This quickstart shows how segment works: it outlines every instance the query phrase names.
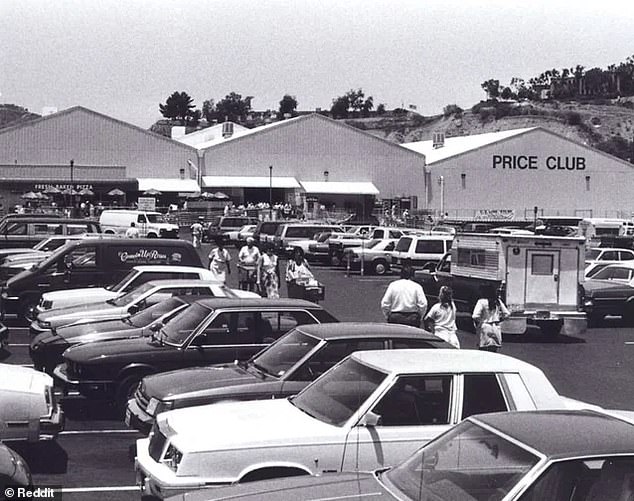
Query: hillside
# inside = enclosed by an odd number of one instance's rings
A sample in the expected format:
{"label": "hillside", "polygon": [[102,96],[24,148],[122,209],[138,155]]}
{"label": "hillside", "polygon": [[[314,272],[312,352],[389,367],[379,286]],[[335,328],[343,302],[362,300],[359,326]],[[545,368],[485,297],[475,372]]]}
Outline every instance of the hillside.
{"label": "hillside", "polygon": [[[629,157],[634,156],[631,150],[634,137],[634,110],[629,101],[622,101],[617,104],[601,104],[577,102],[572,101],[563,103],[553,101],[544,102],[500,103],[488,103],[474,107],[477,111],[468,110],[459,115],[423,117],[409,112],[407,117],[348,119],[346,123],[382,138],[399,143],[431,139],[434,132],[444,132],[447,137],[452,137],[521,128],[541,126],[575,141],[609,151],[609,146],[615,138],[629,142],[630,152]],[[499,107],[504,107],[497,114],[501,115],[510,111],[517,114],[496,117],[496,112]]]}

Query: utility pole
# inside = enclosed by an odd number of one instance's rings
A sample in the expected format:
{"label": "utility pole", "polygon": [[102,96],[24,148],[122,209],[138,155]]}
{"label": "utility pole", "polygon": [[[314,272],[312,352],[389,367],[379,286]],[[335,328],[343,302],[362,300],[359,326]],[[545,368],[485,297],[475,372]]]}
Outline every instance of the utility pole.
{"label": "utility pole", "polygon": [[269,220],[273,221],[272,220],[272,177],[273,167],[271,164],[269,167]]}

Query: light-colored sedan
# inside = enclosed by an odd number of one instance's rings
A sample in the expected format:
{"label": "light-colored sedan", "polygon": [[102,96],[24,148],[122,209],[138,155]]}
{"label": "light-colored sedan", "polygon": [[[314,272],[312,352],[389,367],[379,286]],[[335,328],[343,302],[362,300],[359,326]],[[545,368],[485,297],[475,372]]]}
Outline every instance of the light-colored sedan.
{"label": "light-colored sedan", "polygon": [[137,441],[137,475],[143,494],[165,497],[180,491],[209,486],[279,477],[355,470],[366,471],[397,464],[423,445],[468,416],[484,412],[499,411],[595,407],[560,396],[539,368],[505,355],[472,350],[389,350],[357,352],[345,359],[308,386],[296,396],[287,399],[224,403],[171,411],[159,415],[150,437]]}
{"label": "light-colored sedan", "polygon": [[345,259],[349,260],[350,266],[353,269],[364,267],[364,271],[379,275],[383,275],[389,272],[392,255],[398,239],[372,239],[365,245],[344,250]]}
{"label": "light-colored sedan", "polygon": [[0,441],[25,440],[32,442],[55,438],[64,426],[64,415],[59,403],[58,398],[53,389],[53,380],[51,376],[30,368],[7,364],[0,364]]}

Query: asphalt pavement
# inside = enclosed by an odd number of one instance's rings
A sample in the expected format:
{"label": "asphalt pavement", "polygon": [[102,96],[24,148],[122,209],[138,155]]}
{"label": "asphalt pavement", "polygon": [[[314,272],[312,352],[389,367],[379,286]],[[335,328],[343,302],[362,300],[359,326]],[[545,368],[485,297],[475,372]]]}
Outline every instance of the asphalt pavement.
{"label": "asphalt pavement", "polygon": [[[36,444],[14,444],[15,448],[24,456],[33,471],[36,486],[62,486],[63,500],[122,500],[139,499],[139,491],[135,484],[134,465],[129,451],[140,434],[127,429],[115,409],[106,404],[85,401],[77,396],[63,401],[67,418],[66,429],[55,442]],[[600,405],[607,408],[634,410],[634,391],[631,382],[634,371],[634,328],[623,325],[619,319],[609,319],[602,328],[590,329],[577,337],[561,336],[554,341],[545,340],[534,334],[505,338],[501,352],[535,364],[543,370],[561,394]],[[334,269],[325,266],[313,265],[314,274],[326,287],[326,299],[321,304],[341,321],[382,321],[379,302],[389,282],[397,278],[392,276],[362,276],[357,272],[347,277],[344,269]],[[31,362],[28,353],[28,329],[9,320],[10,330],[10,344],[6,353],[0,353],[3,362],[28,366]],[[469,318],[463,318],[458,324],[464,328],[458,334],[463,349],[475,349],[477,336],[468,330]],[[228,285],[237,287],[237,273],[229,276]],[[210,245],[205,245],[201,251],[206,256]],[[238,251],[230,247],[230,251],[235,260]]]}

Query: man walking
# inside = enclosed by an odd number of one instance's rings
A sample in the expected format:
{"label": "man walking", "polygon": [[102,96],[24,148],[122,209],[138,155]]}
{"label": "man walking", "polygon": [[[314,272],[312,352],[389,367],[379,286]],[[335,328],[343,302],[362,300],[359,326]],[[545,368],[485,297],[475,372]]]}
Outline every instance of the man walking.
{"label": "man walking", "polygon": [[422,286],[414,281],[414,271],[412,267],[406,265],[401,268],[400,279],[393,282],[389,285],[381,301],[381,309],[388,323],[394,323],[420,327],[422,319],[427,309],[427,300]]}

